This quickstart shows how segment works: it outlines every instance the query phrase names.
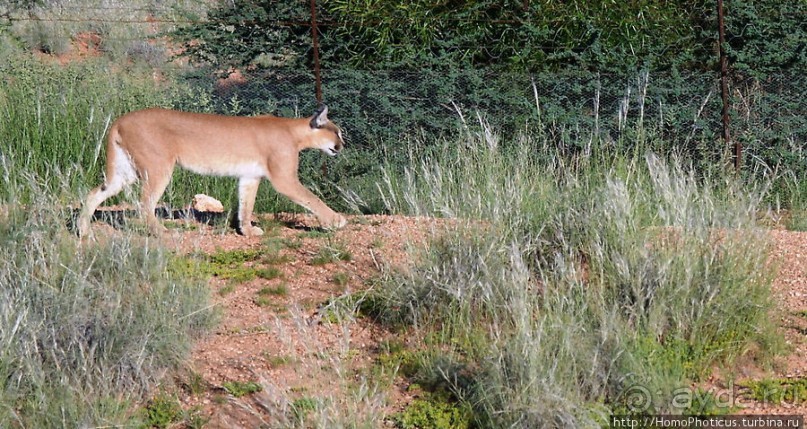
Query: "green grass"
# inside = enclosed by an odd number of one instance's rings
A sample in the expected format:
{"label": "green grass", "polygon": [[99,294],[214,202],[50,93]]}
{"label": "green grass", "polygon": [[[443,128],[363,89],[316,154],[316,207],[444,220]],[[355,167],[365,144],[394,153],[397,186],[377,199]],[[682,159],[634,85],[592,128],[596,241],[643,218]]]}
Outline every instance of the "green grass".
{"label": "green grass", "polygon": [[229,283],[219,288],[218,292],[219,296],[225,297],[226,296],[235,291],[235,283]]}
{"label": "green grass", "polygon": [[262,279],[270,280],[282,277],[283,273],[279,268],[275,267],[269,267],[265,268],[261,268],[256,270],[256,276]]}
{"label": "green grass", "polygon": [[214,277],[234,283],[243,283],[258,278],[270,280],[282,276],[280,269],[276,267],[269,267],[263,268],[258,264],[265,252],[261,249],[236,249],[234,250],[220,250],[211,254],[193,254],[175,259],[170,267],[171,271],[187,276],[192,276],[204,279]]}
{"label": "green grass", "polygon": [[[109,57],[89,58],[64,64],[4,44],[5,40],[0,37],[0,74],[16,78],[0,80],[0,140],[3,144],[0,154],[0,171],[12,185],[25,183],[27,175],[34,174],[40,180],[44,191],[70,197],[64,204],[78,204],[90,189],[102,183],[105,160],[105,134],[113,120],[129,111],[156,106],[195,111],[212,111],[211,100],[207,90],[182,81],[174,71],[165,70],[164,79],[154,80],[154,67],[131,67],[120,73],[121,65]],[[173,207],[185,207],[198,192],[214,196],[230,208],[237,207],[237,180],[232,178],[206,177],[177,169],[162,201]],[[266,184],[260,187],[256,203],[256,212],[296,211],[300,209]],[[35,198],[25,186],[5,186],[0,189],[0,198],[26,203]],[[139,192],[136,184],[128,195],[122,193],[108,202],[135,201]],[[61,176],[66,180],[54,180]]]}
{"label": "green grass", "polygon": [[238,398],[254,393],[262,391],[263,387],[259,384],[255,382],[247,381],[249,382],[231,381],[227,381],[222,384],[222,387],[230,394],[237,398]]}
{"label": "green grass", "polygon": [[349,321],[356,317],[376,317],[382,310],[383,305],[381,298],[377,297],[374,293],[366,291],[352,293],[346,293],[330,299],[322,305],[319,311],[324,321],[331,323],[339,323],[343,321]]}
{"label": "green grass", "polygon": [[294,260],[292,256],[284,254],[281,254],[278,250],[273,252],[268,252],[261,258],[261,262],[265,264],[272,265],[283,265],[293,261]]}
{"label": "green grass", "polygon": [[[458,218],[458,222],[444,229],[416,259],[414,269],[391,273],[376,291],[381,305],[379,321],[408,330],[428,347],[420,353],[431,358],[419,366],[437,368],[447,388],[459,395],[460,403],[471,408],[477,427],[544,426],[596,427],[613,411],[680,412],[672,391],[704,378],[713,366],[728,365],[751,349],[763,361],[781,350],[782,339],[774,328],[770,292],[772,277],[765,234],[755,225],[755,216],[765,196],[765,187],[739,182],[731,177],[695,175],[674,158],[666,160],[649,153],[606,154],[578,158],[572,166],[561,157],[544,158],[540,136],[501,147],[481,133],[456,154],[452,145],[435,157],[412,155],[412,166],[402,178],[389,170],[383,197],[395,212]],[[634,411],[627,393],[636,386],[654,393],[651,401]]]}
{"label": "green grass", "polygon": [[273,297],[284,297],[288,295],[288,289],[285,284],[281,284],[276,286],[270,287],[265,287],[261,289],[257,292],[257,296],[254,301],[258,306],[263,307],[270,306],[276,303]]}
{"label": "green grass", "polygon": [[[672,146],[671,142],[619,142],[619,147],[636,147],[635,152],[616,154],[608,144],[571,157],[555,153],[545,130],[537,126],[524,137],[499,141],[494,134],[469,130],[466,141],[419,141],[408,158],[400,158],[403,150],[355,167],[375,173],[386,162],[386,179],[378,184],[368,173],[354,191],[373,201],[384,200],[386,212],[458,218],[458,227],[435,239],[410,272],[384,273],[384,281],[372,280],[372,295],[339,297],[327,305],[326,319],[345,324],[365,314],[423,340],[423,349],[401,351],[382,372],[395,366],[429,393],[451,391],[451,405],[470,411],[477,428],[521,425],[596,426],[611,412],[625,406],[626,391],[637,385],[657,393],[648,412],[674,412],[670,389],[706,377],[705,369],[726,364],[751,349],[763,360],[776,351],[778,339],[768,318],[770,273],[764,237],[753,226],[754,215],[779,194],[765,196],[766,183],[738,183],[730,177],[690,172],[683,161],[646,156],[642,146]],[[236,283],[280,273],[271,267],[290,261],[279,251],[301,249],[304,240],[327,240],[311,263],[326,264],[353,259],[345,244],[333,241],[333,233],[314,230],[289,240],[267,237],[264,249],[178,257],[129,231],[103,242],[81,247],[65,226],[73,215],[66,207],[77,204],[102,178],[104,132],[113,118],[132,109],[156,105],[209,111],[208,95],[169,79],[156,83],[147,67],[119,73],[106,59],[93,59],[61,67],[19,50],[4,48],[0,87],[0,340],[7,345],[0,354],[0,427],[31,427],[129,425],[143,422],[131,414],[164,372],[179,365],[195,338],[212,323],[207,280],[212,275],[229,281],[218,293],[232,292]],[[319,400],[309,417],[344,423],[357,416],[378,424],[379,392],[355,389],[347,396]],[[234,205],[237,181],[178,173],[164,198],[176,207],[184,204],[201,191]],[[790,229],[805,229],[804,180],[795,176],[783,182]],[[258,211],[295,208],[264,184],[258,195]],[[581,147],[587,143],[560,136],[567,147]],[[442,414],[438,406],[416,412],[421,415]]]}
{"label": "green grass", "polygon": [[346,286],[349,282],[350,280],[350,276],[348,273],[344,272],[337,272],[331,276],[331,282],[338,286],[342,287]]}
{"label": "green grass", "polygon": [[202,395],[207,389],[207,383],[204,379],[202,375],[194,371],[190,370],[182,377],[182,381],[180,383],[181,387],[189,394],[197,397]]}
{"label": "green grass", "polygon": [[258,291],[258,295],[263,296],[274,296],[283,297],[288,295],[288,288],[283,284],[277,286],[271,287],[264,287]]}
{"label": "green grass", "polygon": [[220,250],[208,256],[207,258],[211,263],[223,266],[227,266],[246,263],[254,261],[260,258],[262,254],[262,250],[258,249],[235,249],[233,250]]}
{"label": "green grass", "polygon": [[[88,60],[65,66],[21,52],[12,51],[5,57],[0,69],[1,74],[18,76],[18,79],[0,81],[0,137],[4,142],[3,163],[8,173],[8,180],[19,185],[0,188],[0,198],[27,202],[33,198],[26,186],[19,186],[27,174],[35,174],[42,182],[43,188],[49,192],[60,191],[59,187],[66,187],[71,194],[81,195],[91,187],[101,183],[103,159],[103,137],[112,120],[124,112],[150,105],[168,105],[169,100],[146,74],[109,73],[106,69],[109,65],[101,60]],[[66,179],[56,181],[56,176]]]}
{"label": "green grass", "polygon": [[787,219],[786,228],[791,231],[807,232],[807,210],[801,206],[797,206],[797,208],[793,209],[790,213]]}
{"label": "green grass", "polygon": [[285,305],[276,302],[273,298],[284,297],[288,295],[288,288],[284,283],[276,286],[270,286],[264,287],[257,292],[257,296],[254,300],[255,304],[261,307],[272,307],[273,310],[277,312],[282,312],[286,310]]}
{"label": "green grass", "polygon": [[[24,205],[0,197],[0,340],[5,345],[0,355],[0,411],[0,427],[41,427],[126,425],[137,424],[142,416],[131,412],[165,376],[180,367],[189,354],[193,338],[202,336],[216,320],[206,282],[170,270],[177,257],[152,241],[133,234],[116,234],[98,241],[80,242],[67,227],[72,211],[58,202],[69,199],[68,195],[54,194],[44,189],[46,182],[31,173],[25,182],[0,178],[0,187],[9,192],[37,196]],[[68,189],[69,177],[56,176],[48,179],[66,185],[61,189]]]}
{"label": "green grass", "polygon": [[293,401],[291,404],[291,412],[294,421],[301,422],[306,422],[310,414],[316,411],[319,405],[317,399],[309,397],[303,397]]}
{"label": "green grass", "polygon": [[278,368],[292,364],[296,361],[293,357],[286,355],[272,355],[266,352],[265,360],[268,365],[273,368]]}
{"label": "green grass", "polygon": [[352,260],[352,253],[347,248],[345,244],[340,242],[330,242],[330,239],[328,244],[321,247],[318,251],[312,258],[310,264],[313,265],[324,265],[339,262],[347,262]]}

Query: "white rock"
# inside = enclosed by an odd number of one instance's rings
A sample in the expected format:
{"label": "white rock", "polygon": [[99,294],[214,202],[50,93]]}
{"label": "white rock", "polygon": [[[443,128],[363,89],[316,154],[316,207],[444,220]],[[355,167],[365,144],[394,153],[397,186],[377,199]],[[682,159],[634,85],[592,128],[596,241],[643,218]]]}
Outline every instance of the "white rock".
{"label": "white rock", "polygon": [[218,200],[214,198],[204,194],[196,194],[193,199],[192,206],[195,210],[202,212],[211,212],[220,213],[224,212],[224,208],[222,203]]}

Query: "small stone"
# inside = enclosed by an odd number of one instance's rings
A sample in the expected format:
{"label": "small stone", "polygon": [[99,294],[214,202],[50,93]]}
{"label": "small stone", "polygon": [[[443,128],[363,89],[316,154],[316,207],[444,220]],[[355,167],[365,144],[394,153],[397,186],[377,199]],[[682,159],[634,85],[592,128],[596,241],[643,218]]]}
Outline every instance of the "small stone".
{"label": "small stone", "polygon": [[223,204],[218,200],[214,198],[204,194],[196,194],[193,199],[192,206],[193,209],[200,212],[204,212],[223,213],[224,209]]}

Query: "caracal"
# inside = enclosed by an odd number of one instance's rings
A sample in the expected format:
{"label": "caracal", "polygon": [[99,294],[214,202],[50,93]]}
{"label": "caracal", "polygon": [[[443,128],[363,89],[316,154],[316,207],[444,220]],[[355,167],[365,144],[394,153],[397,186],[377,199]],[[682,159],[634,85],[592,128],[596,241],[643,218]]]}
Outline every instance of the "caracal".
{"label": "caracal", "polygon": [[89,235],[91,218],[100,204],[138,180],[142,181],[142,194],[139,206],[140,213],[151,230],[158,234],[166,230],[155,215],[156,206],[170,181],[175,165],[203,175],[238,177],[239,202],[238,217],[240,232],[246,236],[262,235],[263,231],[251,223],[256,194],[262,178],[267,178],[278,192],[315,214],[324,228],[340,228],[347,223],[345,217],[335,212],[301,184],[298,178],[299,151],[311,148],[319,149],[333,157],[345,146],[340,129],[327,118],[328,107],[322,104],[311,118],[284,118],[267,115],[251,117],[240,117],[184,112],[157,108],[135,111],[122,116],[113,123],[108,133],[105,183],[89,192],[77,223],[79,236]]}

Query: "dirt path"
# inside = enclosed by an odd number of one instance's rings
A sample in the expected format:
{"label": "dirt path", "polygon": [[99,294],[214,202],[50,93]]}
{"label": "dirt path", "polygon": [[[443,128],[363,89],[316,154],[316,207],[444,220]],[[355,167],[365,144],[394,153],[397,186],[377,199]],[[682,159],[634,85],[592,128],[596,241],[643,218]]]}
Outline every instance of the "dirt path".
{"label": "dirt path", "polygon": [[[288,398],[312,397],[346,388],[343,381],[355,377],[356,368],[367,368],[378,355],[378,345],[390,335],[362,317],[349,323],[328,323],[337,314],[323,304],[346,293],[367,290],[383,265],[402,265],[406,260],[406,245],[421,243],[435,224],[435,220],[381,216],[354,217],[345,229],[326,235],[308,230],[306,226],[316,224],[310,217],[299,215],[283,219],[282,224],[268,230],[266,237],[246,238],[230,233],[222,234],[206,228],[191,232],[175,232],[172,240],[180,251],[212,253],[229,250],[274,247],[278,252],[271,257],[281,262],[273,265],[280,271],[276,278],[257,278],[241,283],[214,278],[211,282],[222,317],[220,324],[210,336],[200,339],[194,350],[186,379],[203,381],[204,387],[183,397],[185,407],[197,407],[208,420],[207,428],[255,427],[272,424],[268,416],[293,412],[293,403]],[[758,377],[807,378],[807,233],[771,231],[774,246],[773,253],[780,267],[774,286],[782,327],[792,352],[774,366],[774,375],[738,369],[737,382]],[[714,393],[742,407],[744,413],[807,414],[807,403],[772,405],[751,400],[743,388],[716,380]],[[388,398],[374,405],[383,414],[400,410],[408,400],[406,394],[393,385],[386,394]],[[265,390],[236,399],[223,387],[233,381],[260,383]],[[337,250],[350,256],[325,263],[317,261],[323,250]]]}
{"label": "dirt path", "polygon": [[[794,380],[807,380],[807,232],[798,232],[779,230],[770,231],[773,242],[773,258],[778,267],[778,272],[773,285],[773,294],[778,307],[779,323],[782,328],[789,353],[774,364],[773,374],[743,374],[743,369],[737,369],[741,376],[739,383],[743,381],[743,375],[747,379],[776,378]],[[738,404],[745,408],[742,412],[753,414],[797,414],[807,417],[807,401],[786,401],[779,405],[758,401],[748,400],[746,392],[733,386],[723,386],[727,389],[733,388]]]}
{"label": "dirt path", "polygon": [[[354,217],[349,226],[330,235],[307,228],[317,223],[309,216],[297,215],[282,219],[282,224],[267,230],[266,236],[249,238],[230,233],[220,234],[207,227],[197,231],[173,234],[173,241],[182,253],[201,252],[208,254],[236,249],[258,249],[270,247],[278,250],[272,256],[280,273],[273,279],[258,278],[241,283],[215,278],[210,281],[222,318],[214,333],[196,344],[189,367],[189,378],[203,379],[205,386],[198,394],[188,395],[183,401],[187,407],[200,407],[209,421],[205,428],[257,427],[262,424],[272,427],[269,414],[289,414],[291,405],[286,399],[319,396],[323,393],[343,388],[345,373],[370,367],[378,352],[378,344],[390,335],[371,321],[361,318],[345,323],[331,323],[339,314],[337,305],[323,307],[328,301],[352,292],[368,290],[384,265],[403,265],[408,245],[424,241],[425,234],[437,221],[424,219],[377,216]],[[238,399],[227,393],[223,386],[232,381],[261,383],[265,391]],[[335,250],[348,256],[322,264],[322,255]],[[389,405],[382,404],[385,413],[397,411],[403,406],[400,396]]]}

